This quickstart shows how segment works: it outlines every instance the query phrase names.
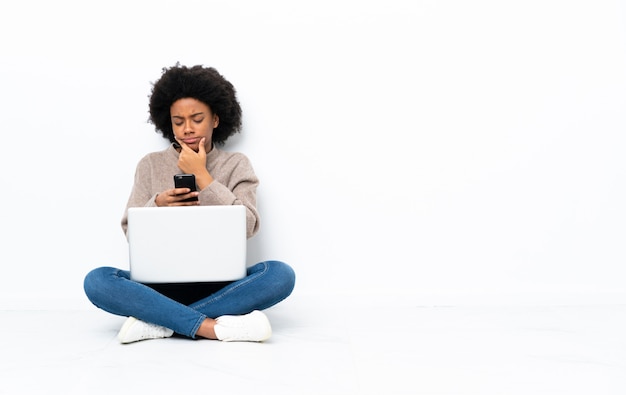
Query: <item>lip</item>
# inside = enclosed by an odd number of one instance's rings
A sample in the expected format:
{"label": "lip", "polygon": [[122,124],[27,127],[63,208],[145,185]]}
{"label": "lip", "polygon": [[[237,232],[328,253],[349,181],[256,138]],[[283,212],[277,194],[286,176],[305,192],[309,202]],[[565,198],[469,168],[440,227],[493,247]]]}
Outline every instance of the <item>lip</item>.
{"label": "lip", "polygon": [[196,144],[200,142],[201,138],[197,137],[192,137],[194,138],[184,138],[180,140],[184,142],[184,143],[188,145],[195,144]]}

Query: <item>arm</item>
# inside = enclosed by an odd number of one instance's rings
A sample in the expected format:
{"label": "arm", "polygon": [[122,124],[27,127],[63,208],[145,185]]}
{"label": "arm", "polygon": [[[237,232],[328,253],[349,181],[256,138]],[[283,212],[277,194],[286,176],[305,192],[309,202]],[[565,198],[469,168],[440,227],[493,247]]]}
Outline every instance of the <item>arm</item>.
{"label": "arm", "polygon": [[[181,201],[190,196],[187,193],[188,188],[173,188],[173,175],[178,172],[175,164],[171,163],[167,160],[168,153],[166,151],[147,155],[140,160],[136,168],[133,185],[121,223],[122,229],[126,235],[127,229],[127,210],[131,207],[179,206],[197,205],[199,202],[187,202]],[[197,196],[198,192],[192,192],[192,194]]]}
{"label": "arm", "polygon": [[249,239],[259,230],[259,215],[256,209],[256,189],[259,183],[249,160],[245,155],[238,153],[221,153],[222,160],[207,167],[207,153],[205,149],[206,141],[203,137],[200,143],[198,151],[194,151],[181,141],[177,141],[181,148],[178,160],[178,166],[183,172],[195,174],[197,186],[200,191],[199,200],[199,205],[245,205],[247,214],[247,235]]}
{"label": "arm", "polygon": [[214,175],[214,179],[212,183],[200,191],[199,198],[200,205],[242,205],[246,207],[247,227],[247,235],[249,239],[258,232],[260,223],[260,216],[256,208],[256,190],[259,184],[259,181],[248,158],[242,154],[233,154],[228,157],[219,167],[211,171]]}
{"label": "arm", "polygon": [[150,162],[148,157],[143,157],[138,164],[135,172],[133,185],[121,222],[122,229],[125,235],[127,234],[128,222],[128,207],[153,207],[157,205],[155,200],[157,195],[151,192],[151,179]]}

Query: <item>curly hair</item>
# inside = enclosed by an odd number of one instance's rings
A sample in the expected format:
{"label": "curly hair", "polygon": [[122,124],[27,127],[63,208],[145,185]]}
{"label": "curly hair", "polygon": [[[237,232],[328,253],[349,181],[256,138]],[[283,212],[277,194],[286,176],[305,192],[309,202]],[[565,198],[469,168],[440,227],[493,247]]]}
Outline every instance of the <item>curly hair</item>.
{"label": "curly hair", "polygon": [[221,75],[215,68],[198,65],[191,67],[182,66],[178,63],[170,68],[163,68],[161,78],[153,84],[149,105],[149,111],[150,115],[149,122],[155,125],[156,130],[172,143],[176,141],[172,128],[170,110],[172,104],[176,101],[183,98],[193,98],[206,104],[219,118],[219,124],[213,131],[212,142],[222,146],[228,138],[241,130],[242,122],[242,111],[236,96],[235,87]]}

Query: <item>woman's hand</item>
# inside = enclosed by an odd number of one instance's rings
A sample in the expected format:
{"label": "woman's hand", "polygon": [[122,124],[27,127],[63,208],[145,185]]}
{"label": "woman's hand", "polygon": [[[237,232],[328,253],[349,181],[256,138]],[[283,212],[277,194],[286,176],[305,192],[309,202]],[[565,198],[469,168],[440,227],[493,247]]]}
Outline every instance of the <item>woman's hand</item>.
{"label": "woman's hand", "polygon": [[198,153],[192,149],[184,142],[177,139],[178,142],[181,148],[178,161],[178,166],[184,173],[193,174],[204,169],[206,171],[206,156],[207,156],[205,147],[206,139],[202,138],[199,144]]}
{"label": "woman's hand", "polygon": [[206,168],[206,159],[207,155],[205,146],[206,142],[206,138],[202,138],[200,142],[198,152],[197,152],[192,149],[185,143],[177,139],[178,142],[181,148],[178,163],[178,167],[185,173],[190,174],[194,174],[196,179],[196,184],[199,190],[204,189],[214,180]]}
{"label": "woman's hand", "polygon": [[160,207],[167,206],[190,206],[199,205],[199,201],[184,201],[184,200],[192,197],[196,197],[200,194],[197,191],[191,192],[189,188],[176,188],[172,189],[166,190],[156,196],[155,201],[156,205]]}

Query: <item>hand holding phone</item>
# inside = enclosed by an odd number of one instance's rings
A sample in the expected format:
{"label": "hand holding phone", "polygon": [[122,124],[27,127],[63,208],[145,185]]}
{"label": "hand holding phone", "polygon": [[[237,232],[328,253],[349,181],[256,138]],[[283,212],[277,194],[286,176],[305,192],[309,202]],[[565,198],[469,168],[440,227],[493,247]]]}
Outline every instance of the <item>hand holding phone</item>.
{"label": "hand holding phone", "polygon": [[[189,188],[191,192],[197,191],[197,188],[194,174],[175,174],[174,177],[174,182],[175,188]],[[194,196],[180,201],[184,202],[198,201],[198,197]]]}

